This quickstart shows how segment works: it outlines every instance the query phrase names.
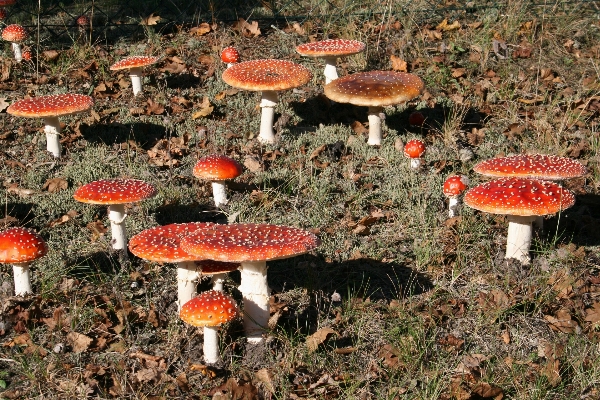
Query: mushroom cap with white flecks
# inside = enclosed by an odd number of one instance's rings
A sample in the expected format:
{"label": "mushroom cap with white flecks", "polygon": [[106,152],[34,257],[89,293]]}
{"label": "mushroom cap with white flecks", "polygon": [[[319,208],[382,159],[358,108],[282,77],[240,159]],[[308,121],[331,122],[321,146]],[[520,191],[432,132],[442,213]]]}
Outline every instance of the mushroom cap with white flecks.
{"label": "mushroom cap with white flecks", "polygon": [[0,263],[23,263],[33,261],[47,254],[48,248],[45,242],[41,236],[32,230],[20,227],[16,227],[0,232]]}
{"label": "mushroom cap with white flecks", "polygon": [[206,259],[228,262],[256,262],[287,258],[306,253],[314,249],[320,244],[320,240],[312,233],[298,228],[266,224],[232,224],[228,225],[215,225],[203,230],[194,233],[182,239],[181,244],[182,249],[188,253],[201,255]]}
{"label": "mushroom cap with white flecks", "polygon": [[223,49],[221,53],[221,60],[226,63],[237,63],[239,60],[239,53],[235,47],[230,46]]}
{"label": "mushroom cap with white flecks", "polygon": [[7,41],[12,42],[20,42],[24,40],[28,37],[28,33],[21,25],[15,24],[7,25],[2,32],[2,38]]}
{"label": "mushroom cap with white flecks", "polygon": [[297,46],[296,51],[303,56],[316,57],[342,56],[346,56],[363,52],[366,46],[365,43],[356,40],[344,39],[328,39],[325,40],[302,44]]}
{"label": "mushroom cap with white flecks", "polygon": [[261,59],[242,62],[234,65],[224,71],[222,77],[223,81],[233,87],[245,90],[258,91],[274,91],[291,89],[305,84],[313,77],[308,69],[301,65],[286,60],[268,59]]}
{"label": "mushroom cap with white flecks", "polygon": [[403,151],[404,156],[410,158],[418,158],[422,157],[426,150],[426,147],[424,142],[418,139],[412,139],[405,144]]}
{"label": "mushroom cap with white flecks", "polygon": [[463,175],[450,175],[446,180],[443,185],[443,194],[449,197],[454,197],[459,195],[465,191],[468,187],[469,181],[467,177]]}
{"label": "mushroom cap with white flecks", "polygon": [[180,311],[180,317],[184,322],[197,327],[210,326],[217,326],[230,321],[236,317],[238,313],[238,306],[234,299],[230,296],[220,291],[211,290],[200,294],[183,304]]}
{"label": "mushroom cap with white flecks", "polygon": [[586,167],[578,161],[570,158],[553,155],[531,154],[520,154],[506,157],[498,157],[483,161],[474,166],[473,170],[476,172],[486,176],[497,177],[509,177],[534,178],[550,180],[559,180],[580,177],[587,173]]}
{"label": "mushroom cap with white flecks", "polygon": [[150,56],[130,56],[119,61],[110,66],[110,70],[120,70],[141,67],[147,66],[155,63],[159,61],[160,57]]}
{"label": "mushroom cap with white flecks", "polygon": [[67,115],[83,112],[89,110],[94,104],[93,100],[90,96],[79,94],[67,93],[65,94],[58,94],[35,97],[20,100],[10,105],[6,110],[9,114],[22,117],[35,118],[49,117]]}
{"label": "mushroom cap with white flecks", "polygon": [[151,185],[141,180],[133,179],[105,179],[91,182],[80,187],[75,191],[73,196],[76,200],[84,203],[109,205],[112,204],[121,204],[135,202],[152,197],[156,194],[155,188]]}
{"label": "mushroom cap with white flecks", "polygon": [[163,226],[159,226],[144,230],[130,239],[128,246],[130,251],[136,256],[143,259],[159,262],[176,262],[193,261],[201,259],[203,257],[192,256],[181,249],[180,242],[182,238],[198,230],[207,228],[215,224],[212,223],[191,222],[192,223],[171,224]]}
{"label": "mushroom cap with white flecks", "polygon": [[464,203],[472,208],[489,213],[520,216],[541,216],[555,213],[573,206],[575,202],[575,194],[553,182],[539,180],[516,178],[501,178],[481,184],[472,188],[465,194]]}
{"label": "mushroom cap with white flecks", "polygon": [[391,71],[369,71],[347,75],[332,81],[324,86],[324,94],[330,99],[337,102],[354,104],[360,106],[373,106],[375,107],[393,105],[406,102],[420,95],[424,88],[424,84],[420,77],[413,74]]}
{"label": "mushroom cap with white flecks", "polygon": [[211,275],[231,272],[237,270],[241,265],[240,263],[228,262],[217,261],[211,260],[202,260],[195,263],[201,270],[201,275]]}
{"label": "mushroom cap with white flecks", "polygon": [[211,180],[224,180],[236,178],[238,176],[243,172],[243,168],[241,164],[232,158],[222,155],[209,155],[198,160],[193,169],[193,174],[196,178]]}

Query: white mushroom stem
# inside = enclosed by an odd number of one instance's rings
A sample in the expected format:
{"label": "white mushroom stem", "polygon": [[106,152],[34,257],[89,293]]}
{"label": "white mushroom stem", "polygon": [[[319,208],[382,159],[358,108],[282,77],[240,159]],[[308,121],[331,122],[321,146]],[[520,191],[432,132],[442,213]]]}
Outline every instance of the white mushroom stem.
{"label": "white mushroom stem", "polygon": [[21,62],[22,60],[22,55],[21,48],[19,44],[15,42],[12,42],[11,44],[15,59],[17,62]]}
{"label": "white mushroom stem", "polygon": [[226,191],[225,181],[212,181],[212,186],[214,202],[216,207],[220,207],[227,204],[228,202]]}
{"label": "white mushroom stem", "polygon": [[124,204],[114,204],[109,206],[109,220],[111,221],[112,243],[113,249],[117,250],[121,250],[126,249],[127,239],[126,231],[124,221],[126,216]]}
{"label": "white mushroom stem", "polygon": [[336,66],[337,58],[337,57],[333,56],[335,57],[324,57],[324,59],[325,63],[326,63],[324,72],[325,78],[325,84],[327,84],[334,80],[338,79],[338,75]]}
{"label": "white mushroom stem", "polygon": [[223,291],[225,278],[226,278],[226,274],[224,273],[221,273],[217,274],[213,274],[211,278],[211,281],[213,285],[213,290],[218,291]]}
{"label": "white mushroom stem", "polygon": [[130,68],[129,72],[132,83],[132,87],[134,96],[141,92],[142,90],[142,79],[141,81],[142,73],[142,68],[140,67],[133,67],[135,68]]}
{"label": "white mushroom stem", "polygon": [[529,264],[530,260],[529,253],[532,235],[532,223],[535,218],[534,216],[518,216],[508,215],[509,224],[508,228],[506,254],[504,258],[513,258],[518,260],[524,264]]}
{"label": "white mushroom stem", "polygon": [[380,107],[371,106],[368,110],[369,134],[368,145],[381,145],[382,136],[381,123],[381,119],[380,114],[384,108]]}
{"label": "white mushroom stem", "polygon": [[454,197],[449,197],[449,209],[448,214],[449,218],[452,218],[458,215],[458,206],[460,205],[460,201],[459,196],[452,196]]}
{"label": "white mushroom stem", "polygon": [[411,158],[410,161],[410,167],[415,170],[420,169],[420,168],[422,164],[422,159],[420,158]]}
{"label": "white mushroom stem", "polygon": [[54,116],[44,117],[45,126],[44,131],[46,135],[47,145],[47,151],[51,153],[55,158],[59,158],[61,154],[61,145],[59,140],[59,136],[61,131],[60,123],[58,117]]}
{"label": "white mushroom stem", "polygon": [[263,91],[261,95],[261,101],[260,106],[262,110],[261,115],[260,133],[257,139],[262,143],[271,144],[275,142],[275,135],[273,127],[274,121],[275,110],[278,100],[278,95],[277,91]]}
{"label": "white mushroom stem", "polygon": [[20,263],[18,264],[13,264],[13,269],[15,288],[15,296],[25,296],[33,293],[31,286],[31,281],[29,263]]}
{"label": "white mushroom stem", "polygon": [[178,307],[178,311],[181,310],[181,306],[193,298],[196,294],[196,284],[199,274],[199,269],[194,261],[186,261],[177,263],[177,278],[178,298],[177,303]]}
{"label": "white mushroom stem", "polygon": [[258,262],[242,262],[240,267],[241,277],[241,283],[239,289],[243,296],[243,309],[244,313],[243,320],[245,334],[249,343],[257,344],[263,341],[262,335],[267,328],[269,317],[269,303],[270,291],[267,281],[267,269],[266,262],[262,261]]}
{"label": "white mushroom stem", "polygon": [[215,364],[220,360],[218,334],[219,328],[215,326],[214,327],[208,326],[204,326],[204,346],[203,344],[204,359],[205,363],[210,364]]}

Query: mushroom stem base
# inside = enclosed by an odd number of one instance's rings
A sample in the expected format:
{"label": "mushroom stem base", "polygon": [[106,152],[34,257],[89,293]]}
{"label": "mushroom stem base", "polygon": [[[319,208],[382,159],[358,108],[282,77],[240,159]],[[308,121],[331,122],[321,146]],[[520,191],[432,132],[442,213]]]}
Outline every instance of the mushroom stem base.
{"label": "mushroom stem base", "polygon": [[214,364],[220,361],[219,350],[218,332],[219,328],[215,327],[205,326],[204,329],[204,342],[203,346],[204,358],[205,363],[210,364]]}
{"label": "mushroom stem base", "polygon": [[529,253],[532,235],[532,221],[536,218],[533,216],[508,216],[509,224],[508,229],[506,253],[505,258],[513,258],[518,260],[523,264],[529,264],[530,260]]}
{"label": "mushroom stem base", "polygon": [[278,101],[278,93],[275,91],[262,91],[260,107],[262,108],[261,114],[261,118],[260,133],[257,139],[262,143],[271,144],[275,142],[275,135],[273,127],[275,111],[274,109]]}
{"label": "mushroom stem base", "polygon": [[177,266],[177,276],[178,298],[177,303],[178,307],[178,311],[181,310],[182,305],[192,299],[196,294],[196,282],[198,278],[198,269],[199,269],[193,261],[185,261],[183,262],[179,262]]}
{"label": "mushroom stem base", "polygon": [[269,303],[270,289],[267,282],[267,269],[266,262],[242,262],[240,267],[241,277],[241,284],[239,288],[243,296],[243,309],[244,313],[243,320],[245,334],[249,343],[259,343],[263,341],[262,335],[268,327],[269,313]]}
{"label": "mushroom stem base", "polygon": [[420,168],[422,164],[422,159],[420,158],[411,158],[410,161],[410,165],[411,169],[417,170],[420,169]]}
{"label": "mushroom stem base", "polygon": [[458,196],[454,197],[450,197],[449,200],[449,209],[448,214],[449,218],[452,218],[458,215],[458,208],[460,204],[460,202]]}
{"label": "mushroom stem base", "polygon": [[18,43],[12,42],[11,45],[14,55],[15,59],[17,62],[21,62],[22,60],[22,54],[20,45]]}
{"label": "mushroom stem base", "polygon": [[370,145],[377,146],[381,145],[382,135],[381,127],[382,123],[381,119],[379,115],[383,109],[382,107],[369,107],[368,111],[369,131],[369,138],[367,143]]}
{"label": "mushroom stem base", "polygon": [[46,135],[47,145],[47,151],[51,153],[55,158],[59,158],[61,154],[61,145],[59,139],[59,135],[61,131],[60,123],[58,117],[54,116],[50,116],[48,117],[44,117],[44,121],[45,125],[44,131]]}
{"label": "mushroom stem base", "polygon": [[130,68],[130,76],[132,83],[132,87],[134,96],[141,92],[142,90],[142,83],[141,79],[142,75],[142,68],[140,67]]}
{"label": "mushroom stem base", "polygon": [[15,289],[15,296],[25,296],[33,293],[31,286],[31,281],[29,263],[22,263],[20,264],[13,264],[13,270]]}
{"label": "mushroom stem base", "polygon": [[337,58],[338,57],[325,57],[324,59],[326,64],[325,67],[324,73],[325,77],[325,84],[327,84],[334,80],[338,79],[338,75],[336,66]]}
{"label": "mushroom stem base", "polygon": [[225,181],[213,181],[212,184],[213,196],[216,207],[220,207],[227,204],[228,202],[226,191]]}
{"label": "mushroom stem base", "polygon": [[117,250],[121,250],[126,249],[127,236],[124,221],[125,217],[126,217],[124,205],[122,204],[114,204],[109,206],[109,220],[111,221],[112,243],[113,249]]}

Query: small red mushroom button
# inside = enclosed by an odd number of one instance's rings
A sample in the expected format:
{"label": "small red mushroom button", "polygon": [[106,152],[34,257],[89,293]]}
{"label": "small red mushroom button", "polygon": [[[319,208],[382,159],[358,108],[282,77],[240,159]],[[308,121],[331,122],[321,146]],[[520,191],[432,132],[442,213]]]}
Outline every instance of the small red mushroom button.
{"label": "small red mushroom button", "polygon": [[235,47],[227,47],[222,51],[221,56],[221,60],[225,63],[227,64],[227,68],[229,68],[234,64],[239,62],[239,53]]}
{"label": "small red mushroom button", "polygon": [[460,203],[459,196],[467,189],[469,182],[468,178],[463,175],[451,175],[445,180],[443,187],[443,192],[445,196],[449,198],[449,217],[452,218],[457,215],[457,210]]}
{"label": "small red mushroom button", "polygon": [[419,169],[422,163],[422,157],[424,156],[426,149],[425,143],[418,139],[412,139],[406,143],[403,154],[404,153],[405,157],[410,158],[411,162],[410,165],[412,169]]}

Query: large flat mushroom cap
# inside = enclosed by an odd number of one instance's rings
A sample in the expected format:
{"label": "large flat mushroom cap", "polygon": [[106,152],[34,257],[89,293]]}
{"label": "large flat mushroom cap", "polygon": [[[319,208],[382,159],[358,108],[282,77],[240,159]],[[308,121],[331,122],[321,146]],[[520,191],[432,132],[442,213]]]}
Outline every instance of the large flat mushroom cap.
{"label": "large flat mushroom cap", "polygon": [[191,325],[199,327],[208,326],[217,326],[227,322],[235,318],[238,313],[238,306],[234,299],[228,295],[220,291],[211,290],[200,294],[182,305],[180,312],[180,318],[185,322]]}
{"label": "large flat mushroom cap", "polygon": [[[28,37],[28,33],[21,25],[15,24],[7,25],[2,32],[2,38],[7,41],[12,42],[20,42],[24,40]],[[4,6],[9,4],[1,4],[0,2],[0,6]]]}
{"label": "large flat mushroom cap", "polygon": [[233,159],[223,155],[209,155],[198,160],[193,169],[193,175],[198,178],[209,180],[224,180],[236,178],[238,176],[243,172],[243,168],[240,163]]}
{"label": "large flat mushroom cap", "polygon": [[253,60],[239,63],[232,66],[223,72],[222,79],[229,85],[239,89],[255,91],[274,91],[291,89],[305,84],[313,77],[308,69],[301,65],[286,60],[268,59],[262,59],[260,60]]}
{"label": "large flat mushroom cap", "polygon": [[212,223],[191,222],[192,223],[171,224],[147,229],[132,237],[129,242],[128,246],[130,251],[139,258],[159,262],[178,262],[199,260],[201,257],[191,255],[182,250],[180,246],[180,242],[182,238],[201,229],[205,229],[215,224]]}
{"label": "large flat mushroom cap", "polygon": [[89,110],[93,106],[94,102],[90,96],[79,94],[68,93],[64,94],[59,94],[42,96],[19,100],[8,107],[6,111],[10,114],[16,116],[33,118],[50,117],[74,114]]}
{"label": "large flat mushroom cap", "polygon": [[80,187],[75,191],[73,196],[75,200],[85,203],[110,205],[111,204],[122,204],[135,202],[152,197],[156,194],[155,188],[151,185],[141,180],[131,179],[104,179],[102,180],[94,181]]}
{"label": "large flat mushroom cap", "polygon": [[155,63],[159,61],[160,57],[150,56],[131,56],[117,62],[110,66],[110,70],[120,70],[147,66]]}
{"label": "large flat mushroom cap", "polygon": [[573,206],[575,202],[575,194],[553,182],[518,178],[503,178],[493,180],[474,187],[465,193],[464,203],[470,207],[487,213],[521,216],[541,216],[555,213]]}
{"label": "large flat mushroom cap", "polygon": [[476,172],[486,176],[497,177],[509,177],[534,178],[550,180],[559,180],[580,177],[587,173],[586,167],[578,161],[570,158],[553,155],[531,154],[521,154],[507,157],[499,157],[483,161],[474,166],[473,170]]}
{"label": "large flat mushroom cap", "polygon": [[0,263],[21,263],[30,262],[43,256],[47,253],[48,248],[45,242],[41,236],[32,230],[20,227],[16,227],[0,232]]}
{"label": "large flat mushroom cap", "polygon": [[296,47],[296,51],[303,56],[314,57],[345,56],[356,54],[362,52],[366,47],[365,43],[356,40],[344,39],[328,39],[320,41],[302,44]]}
{"label": "large flat mushroom cap", "polygon": [[391,71],[371,71],[347,75],[332,81],[324,86],[324,94],[330,99],[337,102],[354,104],[360,106],[385,106],[399,104],[410,100],[420,95],[424,88],[424,84],[420,77],[413,74]]}
{"label": "large flat mushroom cap", "polygon": [[320,240],[312,233],[298,228],[265,224],[232,224],[228,225],[215,225],[205,230],[199,231],[181,240],[181,248],[188,253],[202,255],[207,259],[229,262],[256,262],[287,258],[306,253],[314,249],[320,244]]}

